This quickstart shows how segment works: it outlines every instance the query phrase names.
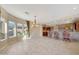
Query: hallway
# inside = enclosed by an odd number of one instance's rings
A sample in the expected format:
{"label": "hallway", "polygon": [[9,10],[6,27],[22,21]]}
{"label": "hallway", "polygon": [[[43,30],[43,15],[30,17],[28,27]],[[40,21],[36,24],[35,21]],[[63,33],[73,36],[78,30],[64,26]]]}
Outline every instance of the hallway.
{"label": "hallway", "polygon": [[17,4],[19,5],[15,4],[8,5],[6,4],[2,4],[0,8],[1,8],[0,11],[0,41],[1,39],[0,44],[0,54],[3,55],[1,54],[14,55],[35,55],[33,54],[40,55],[51,55],[49,54],[56,55],[54,54],[58,55],[62,55],[66,54],[66,55],[70,54],[71,55],[75,54],[79,54],[79,5],[73,4],[71,5],[67,4],[69,5],[63,4],[65,5],[59,4],[61,5],[57,4],[53,5],[54,4],[44,4],[46,5],[41,4],[41,5],[39,4],[35,5],[37,4],[32,5],[34,4]]}
{"label": "hallway", "polygon": [[31,54],[30,55],[34,54],[38,55],[39,54],[44,54],[44,55],[48,54],[46,55],[51,54],[55,54],[53,55],[58,54],[56,55],[61,54],[59,55],[66,54],[79,54],[79,42],[68,42],[60,40],[52,39],[44,37],[42,37],[38,34],[41,33],[36,31],[39,31],[39,28],[37,28],[35,29],[34,30],[32,34],[38,33],[37,34],[37,35],[32,36],[31,39],[22,40],[12,45],[11,45],[7,48],[5,48],[3,52],[5,52],[2,54],[19,54],[23,55],[22,54],[27,55]]}

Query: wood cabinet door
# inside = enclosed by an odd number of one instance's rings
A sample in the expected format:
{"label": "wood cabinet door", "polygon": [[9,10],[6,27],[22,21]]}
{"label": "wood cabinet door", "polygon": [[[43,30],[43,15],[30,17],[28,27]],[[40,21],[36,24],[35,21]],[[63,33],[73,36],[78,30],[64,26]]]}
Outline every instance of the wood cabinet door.
{"label": "wood cabinet door", "polygon": [[79,22],[77,23],[76,24],[76,31],[78,31],[79,33]]}

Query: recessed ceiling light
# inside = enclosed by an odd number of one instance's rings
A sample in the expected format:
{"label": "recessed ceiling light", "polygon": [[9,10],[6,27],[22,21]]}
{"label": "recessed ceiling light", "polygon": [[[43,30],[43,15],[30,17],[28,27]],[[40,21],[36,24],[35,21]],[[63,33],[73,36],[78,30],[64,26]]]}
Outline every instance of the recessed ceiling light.
{"label": "recessed ceiling light", "polygon": [[76,10],[78,8],[74,7],[73,10]]}

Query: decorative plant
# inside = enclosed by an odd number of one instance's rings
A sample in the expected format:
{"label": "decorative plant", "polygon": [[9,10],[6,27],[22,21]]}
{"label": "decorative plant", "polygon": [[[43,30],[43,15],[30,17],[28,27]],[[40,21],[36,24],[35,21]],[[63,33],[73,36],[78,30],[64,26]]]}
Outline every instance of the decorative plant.
{"label": "decorative plant", "polygon": [[17,32],[17,35],[22,35],[22,33],[21,32]]}
{"label": "decorative plant", "polygon": [[0,32],[0,39],[4,39],[5,35],[5,34]]}

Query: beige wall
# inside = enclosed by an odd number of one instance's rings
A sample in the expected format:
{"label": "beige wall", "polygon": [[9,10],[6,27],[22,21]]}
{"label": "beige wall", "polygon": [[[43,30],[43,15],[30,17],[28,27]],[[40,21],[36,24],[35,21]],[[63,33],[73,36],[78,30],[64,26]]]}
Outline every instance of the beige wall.
{"label": "beige wall", "polygon": [[13,19],[15,22],[24,24],[25,23],[26,25],[26,21],[17,17],[12,15],[7,12],[2,8],[1,9],[1,15],[4,19],[5,18],[6,23],[9,19]]}
{"label": "beige wall", "polygon": [[3,32],[4,34],[6,29],[7,32],[7,28],[5,28],[5,23],[7,23],[10,19],[16,23],[26,24],[27,25],[25,20],[23,19],[21,19],[8,13],[8,12],[1,7],[1,17],[4,19],[4,23],[2,27],[3,27],[2,33]]}

